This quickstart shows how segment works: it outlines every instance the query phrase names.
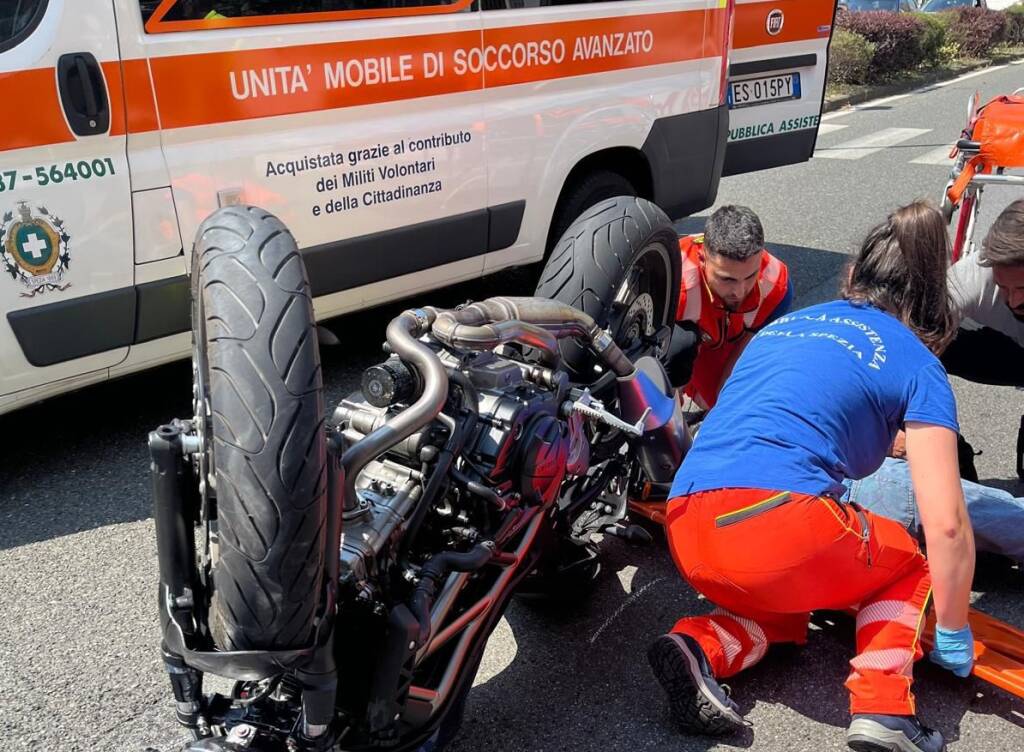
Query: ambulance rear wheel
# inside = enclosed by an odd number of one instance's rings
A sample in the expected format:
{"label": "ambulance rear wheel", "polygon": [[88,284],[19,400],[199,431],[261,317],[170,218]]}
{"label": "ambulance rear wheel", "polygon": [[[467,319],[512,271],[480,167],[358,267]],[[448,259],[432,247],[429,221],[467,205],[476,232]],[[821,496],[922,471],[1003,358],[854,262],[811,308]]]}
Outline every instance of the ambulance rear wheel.
{"label": "ambulance rear wheel", "polygon": [[[620,196],[598,202],[569,226],[555,247],[544,268],[534,295],[569,304],[589,314],[600,326],[609,330],[615,340],[632,359],[649,354],[664,356],[669,340],[663,336],[674,321],[678,303],[681,275],[681,260],[677,234],[671,221],[660,208],[647,200],[630,196]],[[589,383],[595,379],[597,363],[591,352],[570,338],[560,341],[561,354],[575,381]]]}
{"label": "ambulance rear wheel", "polygon": [[209,630],[219,650],[285,650],[309,646],[323,591],[326,508],[326,471],[321,368],[308,279],[293,236],[277,218],[255,207],[223,207],[206,219],[197,232],[192,261],[193,333],[197,404],[196,417],[203,446],[201,467],[206,543],[203,563]]}
{"label": "ambulance rear wheel", "polygon": [[619,196],[637,196],[637,191],[631,182],[620,174],[609,170],[598,170],[588,174],[574,185],[560,200],[553,219],[548,238],[548,252],[558,242],[568,228],[589,209],[598,203]]}

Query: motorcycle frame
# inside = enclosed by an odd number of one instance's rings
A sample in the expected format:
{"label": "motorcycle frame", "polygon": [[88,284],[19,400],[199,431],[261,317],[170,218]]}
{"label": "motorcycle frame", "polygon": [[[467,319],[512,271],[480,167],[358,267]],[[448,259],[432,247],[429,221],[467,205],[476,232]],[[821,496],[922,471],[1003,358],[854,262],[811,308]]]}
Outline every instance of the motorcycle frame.
{"label": "motorcycle frame", "polygon": [[[334,649],[336,606],[333,588],[320,618],[322,626],[313,645],[298,650],[221,652],[205,649],[193,628],[202,594],[195,559],[192,530],[198,509],[197,485],[183,440],[189,430],[188,422],[176,421],[153,430],[149,438],[154,513],[158,542],[162,640],[161,651],[176,703],[178,720],[197,740],[210,737],[221,719],[209,716],[210,704],[201,691],[205,672],[240,681],[255,681],[291,672],[302,685],[302,715],[306,749],[322,749],[317,741],[334,719],[338,678]],[[463,669],[480,658],[489,638],[517,586],[539,563],[546,548],[540,538],[550,534],[550,519],[545,508],[536,507],[523,510],[505,533],[509,538],[522,537],[513,552],[497,554],[489,563],[503,569],[486,593],[451,623],[441,627],[469,577],[469,572],[451,572],[431,613],[432,637],[415,651],[417,662],[428,659],[453,641],[458,641],[437,689],[410,685],[402,719],[418,730],[400,745],[412,748],[430,738],[451,710],[451,700],[465,690],[473,675]],[[340,542],[342,475],[339,441],[328,440],[329,527],[339,533],[328,538]],[[337,584],[339,556],[336,543],[325,576]]]}
{"label": "motorcycle frame", "polygon": [[312,643],[304,648],[281,651],[214,651],[194,629],[199,621],[202,583],[196,564],[193,530],[199,509],[198,488],[185,444],[191,425],[186,421],[173,421],[150,433],[151,478],[159,567],[159,596],[162,636],[161,651],[175,698],[179,723],[190,729],[197,740],[212,735],[201,684],[204,672],[242,681],[256,681],[291,671],[302,686],[302,734],[308,741],[324,737],[333,722],[337,680],[334,649],[334,635],[341,524],[340,500],[343,471],[340,461],[340,437],[329,433],[327,444],[328,511],[325,568],[325,597]]}
{"label": "motorcycle frame", "polygon": [[[201,693],[204,672],[242,681],[258,681],[288,673],[301,685],[301,724],[297,735],[288,737],[289,748],[323,750],[337,741],[336,704],[338,681],[335,638],[342,525],[349,514],[358,514],[354,478],[374,457],[434,418],[450,425],[451,441],[464,433],[474,415],[462,415],[459,422],[442,412],[447,401],[449,376],[434,353],[418,340],[425,335],[456,349],[485,350],[513,340],[542,350],[553,366],[558,362],[557,338],[574,337],[584,341],[618,379],[620,389],[635,392],[628,401],[649,430],[664,430],[665,418],[656,419],[644,395],[648,380],[588,315],[553,301],[525,298],[494,298],[452,312],[429,308],[406,311],[391,322],[387,339],[393,350],[428,375],[418,402],[352,446],[345,447],[344,437],[336,428],[328,431],[328,517],[324,580],[326,590],[314,640],[305,648],[281,651],[256,650],[228,652],[215,651],[208,637],[197,631],[206,599],[196,561],[193,531],[201,506],[191,455],[201,450],[190,421],[174,421],[151,432],[149,442],[160,577],[162,652],[177,703],[179,720],[198,740],[212,736],[211,727],[228,719],[207,717],[212,702]],[[445,574],[440,596],[430,604],[428,640],[418,639],[423,622],[402,601],[391,608],[382,659],[374,669],[368,717],[372,742],[394,741],[404,749],[424,742],[435,732],[472,676],[464,667],[479,660],[487,640],[518,584],[536,567],[553,543],[557,503],[514,509],[491,541],[491,555],[463,568],[452,566]],[[449,624],[444,623],[473,571],[489,566],[502,569],[485,593]],[[454,642],[455,646],[436,688],[411,685],[414,668]],[[425,482],[420,508],[426,509],[462,443],[455,441],[448,464],[438,462]],[[388,733],[399,719],[412,727],[403,738],[373,736],[378,731]],[[417,511],[410,518],[406,538],[414,539],[423,514]],[[519,539],[514,551],[504,552],[502,546]]]}

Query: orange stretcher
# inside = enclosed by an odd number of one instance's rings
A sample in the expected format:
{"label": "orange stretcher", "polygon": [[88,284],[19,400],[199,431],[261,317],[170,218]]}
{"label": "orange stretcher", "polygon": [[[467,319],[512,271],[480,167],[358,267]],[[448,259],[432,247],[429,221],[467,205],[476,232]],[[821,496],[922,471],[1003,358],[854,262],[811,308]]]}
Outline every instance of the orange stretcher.
{"label": "orange stretcher", "polygon": [[[971,609],[969,619],[975,642],[975,661],[972,673],[977,677],[1016,696],[1024,698],[1024,632],[984,613]],[[922,641],[928,650],[933,645],[935,620],[932,611]]]}
{"label": "orange stretcher", "polygon": [[958,204],[968,186],[977,175],[992,172],[1000,168],[1024,168],[1024,96],[1016,93],[1012,95],[998,96],[977,110],[954,151],[953,157],[959,151],[968,151],[972,154],[947,190],[947,196],[954,205]]}
{"label": "orange stretcher", "polygon": [[952,221],[955,212],[959,211],[952,241],[951,260],[955,263],[961,256],[973,253],[977,245],[974,239],[982,195],[986,186],[1024,186],[1024,175],[1011,172],[1024,168],[1024,88],[1011,95],[997,97],[982,106],[978,106],[980,94],[976,93],[969,99],[967,124],[950,155],[954,162],[942,200],[942,209],[947,221]]}
{"label": "orange stretcher", "polygon": [[[1024,698],[1024,631],[976,610],[970,609],[969,620],[975,642],[975,661],[972,673],[976,677],[1018,697]],[[664,526],[666,505],[664,501],[650,502],[634,500],[629,502],[630,510],[660,526]],[[934,643],[935,616],[931,611],[922,639],[927,652]]]}

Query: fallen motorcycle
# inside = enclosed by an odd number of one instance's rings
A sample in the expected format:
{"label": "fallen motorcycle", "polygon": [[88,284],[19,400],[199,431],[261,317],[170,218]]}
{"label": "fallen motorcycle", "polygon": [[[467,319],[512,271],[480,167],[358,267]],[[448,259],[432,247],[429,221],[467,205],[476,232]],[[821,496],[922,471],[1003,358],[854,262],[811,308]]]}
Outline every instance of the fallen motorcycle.
{"label": "fallen motorcycle", "polygon": [[[364,372],[360,391],[325,412],[314,316],[306,273],[292,236],[277,219],[251,206],[220,209],[200,227],[193,252],[194,416],[162,425],[149,436],[160,580],[161,647],[180,722],[192,732],[189,751],[441,749],[453,738],[489,634],[518,589],[580,592],[598,569],[596,536],[611,535],[641,542],[648,534],[627,520],[630,500],[663,500],[691,439],[661,360],[668,354],[681,271],[676,234],[665,214],[644,200],[620,198],[599,203],[569,228],[547,263],[535,298],[494,298],[448,310],[424,306],[404,311],[387,325],[384,361]],[[234,680],[231,694],[203,693],[204,673]]]}

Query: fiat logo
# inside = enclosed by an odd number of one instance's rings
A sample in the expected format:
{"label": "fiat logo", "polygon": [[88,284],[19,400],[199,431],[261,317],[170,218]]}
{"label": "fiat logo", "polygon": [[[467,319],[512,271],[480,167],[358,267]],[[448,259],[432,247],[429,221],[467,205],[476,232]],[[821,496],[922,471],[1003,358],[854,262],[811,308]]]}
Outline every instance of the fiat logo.
{"label": "fiat logo", "polygon": [[785,19],[783,11],[780,9],[774,9],[768,14],[766,24],[767,33],[773,36],[780,34],[783,29]]}

